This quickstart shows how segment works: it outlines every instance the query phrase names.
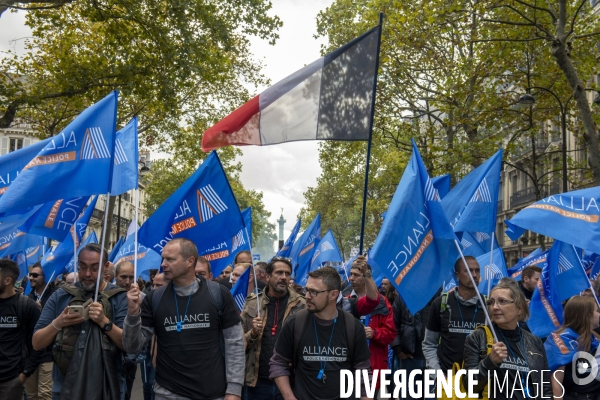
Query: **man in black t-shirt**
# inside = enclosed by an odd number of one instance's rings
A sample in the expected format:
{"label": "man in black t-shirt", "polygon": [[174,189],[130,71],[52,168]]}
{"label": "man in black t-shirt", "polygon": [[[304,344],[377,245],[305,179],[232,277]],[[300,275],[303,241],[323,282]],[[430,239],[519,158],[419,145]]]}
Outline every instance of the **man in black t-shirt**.
{"label": "man in black t-shirt", "polygon": [[[154,388],[156,398],[216,399],[237,400],[241,399],[245,360],[243,332],[237,308],[229,291],[223,286],[195,276],[195,266],[198,255],[196,246],[188,239],[177,238],[172,240],[163,248],[161,265],[166,279],[171,281],[166,287],[151,292],[143,300],[137,285],[133,284],[128,294],[128,314],[124,322],[123,345],[127,353],[138,353],[155,333],[157,340],[156,372]],[[211,290],[220,290],[220,296],[215,296]],[[208,285],[215,285],[216,289],[211,289]]]}
{"label": "man in black t-shirt", "polygon": [[7,259],[0,259],[0,395],[3,400],[19,400],[23,398],[24,385],[25,379],[35,371],[39,363],[39,353],[33,351],[31,343],[34,329],[41,312],[39,308],[34,301],[16,292],[14,287],[19,275],[19,268],[15,262]]}
{"label": "man in black t-shirt", "polygon": [[[451,369],[454,362],[462,364],[465,340],[474,330],[478,326],[485,324],[484,302],[478,298],[476,288],[472,283],[463,261],[459,258],[456,262],[454,268],[458,286],[455,290],[443,294],[432,302],[425,333],[425,338],[422,344],[422,350],[427,363],[427,368],[446,371]],[[475,257],[466,256],[465,259],[475,282],[479,284],[480,274],[480,268]]]}
{"label": "man in black t-shirt", "polygon": [[[340,399],[340,370],[345,369],[370,371],[370,356],[364,328],[352,315],[336,308],[336,301],[340,291],[341,281],[338,272],[333,267],[324,267],[310,273],[305,289],[306,303],[308,311],[300,311],[289,318],[284,325],[276,344],[270,364],[270,378],[275,380],[283,398],[303,400]],[[346,324],[349,318],[354,325],[354,343],[349,343]],[[294,333],[297,319],[304,320],[302,334],[297,338]],[[290,377],[293,373],[295,380],[294,388],[290,384]],[[295,366],[294,372],[290,364]],[[295,343],[299,344],[295,350]]]}

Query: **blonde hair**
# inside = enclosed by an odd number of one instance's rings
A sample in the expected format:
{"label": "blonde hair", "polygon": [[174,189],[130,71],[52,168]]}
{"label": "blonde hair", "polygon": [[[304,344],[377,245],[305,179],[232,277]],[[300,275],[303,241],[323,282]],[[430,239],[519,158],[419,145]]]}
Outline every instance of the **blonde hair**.
{"label": "blonde hair", "polygon": [[520,323],[526,321],[529,317],[529,308],[525,297],[523,293],[519,287],[517,282],[511,278],[504,278],[492,289],[491,293],[498,289],[504,289],[509,290],[511,299],[515,301],[515,305],[520,312],[519,319]]}

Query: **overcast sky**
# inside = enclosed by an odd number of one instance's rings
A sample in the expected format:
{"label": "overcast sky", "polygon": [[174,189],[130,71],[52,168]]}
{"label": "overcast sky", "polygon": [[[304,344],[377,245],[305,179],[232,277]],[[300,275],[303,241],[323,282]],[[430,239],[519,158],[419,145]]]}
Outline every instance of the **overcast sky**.
{"label": "overcast sky", "polygon": [[[266,147],[248,146],[241,148],[244,154],[240,159],[243,165],[241,178],[245,188],[263,191],[265,207],[272,213],[271,222],[276,223],[283,207],[283,215],[286,220],[284,238],[288,235],[304,202],[303,194],[309,186],[316,186],[316,180],[321,171],[318,161],[318,141],[281,144]],[[316,32],[316,17],[319,11],[329,6],[334,0],[311,0],[307,1],[287,0],[272,0],[273,4],[272,15],[278,15],[283,22],[283,26],[279,31],[280,37],[275,46],[271,46],[265,41],[257,39],[252,41],[252,51],[256,58],[262,60],[265,74],[273,84],[320,57],[320,45],[326,42],[322,39],[316,40],[313,36]],[[25,13],[21,11],[16,13],[5,12],[0,19],[0,51],[11,49],[21,53],[23,48],[21,39],[30,35],[30,30],[24,24]],[[259,87],[259,92],[265,89]]]}

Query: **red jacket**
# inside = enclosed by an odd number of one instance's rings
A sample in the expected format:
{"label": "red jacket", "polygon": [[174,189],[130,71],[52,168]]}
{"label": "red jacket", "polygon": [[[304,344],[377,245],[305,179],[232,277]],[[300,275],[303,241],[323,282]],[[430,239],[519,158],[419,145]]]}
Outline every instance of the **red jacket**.
{"label": "red jacket", "polygon": [[[377,370],[388,369],[388,345],[392,343],[396,337],[396,331],[392,307],[384,296],[379,295],[379,304],[370,314],[369,327],[373,329],[374,333],[373,337],[370,341],[369,349],[371,354],[370,360],[372,371]],[[377,389],[379,389],[379,377],[377,383]]]}

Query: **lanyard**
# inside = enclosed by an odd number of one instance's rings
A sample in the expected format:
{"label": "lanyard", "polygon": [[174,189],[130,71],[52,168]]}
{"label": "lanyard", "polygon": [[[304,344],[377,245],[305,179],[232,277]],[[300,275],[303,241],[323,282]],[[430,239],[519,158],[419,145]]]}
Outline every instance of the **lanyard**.
{"label": "lanyard", "polygon": [[[187,313],[187,312],[193,292],[194,287],[194,283],[193,282],[190,292],[185,310],[183,316],[180,315],[178,309],[178,301],[176,292],[174,284],[173,285],[173,289],[174,297],[176,308],[176,320],[177,332],[181,332],[183,323],[183,317],[188,314]],[[177,318],[179,318],[179,321],[177,321]]]}
{"label": "lanyard", "polygon": [[[459,311],[461,318],[462,323],[464,328],[464,320],[462,312],[460,305],[460,302],[458,298],[458,296],[455,292],[455,297]],[[478,311],[479,300],[476,304],[475,310],[471,324],[472,327]]]}
{"label": "lanyard", "polygon": [[[318,335],[316,323],[316,317],[313,316],[314,327],[318,350],[318,355],[320,366],[320,370],[318,374],[317,379],[322,379],[323,383],[325,383],[326,377],[325,370],[327,362],[327,359],[324,361],[321,360],[321,352]],[[327,350],[330,348],[331,343],[335,327],[337,321],[337,317],[334,320]]]}
{"label": "lanyard", "polygon": [[[523,340],[522,337],[521,330],[519,326],[517,326],[518,331],[519,335],[519,342],[517,343],[517,347],[522,354],[525,365],[529,372],[529,367],[526,358]],[[525,378],[521,378],[521,381],[525,396],[525,398],[530,398],[532,397],[528,388],[527,381],[526,383]],[[512,350],[510,346],[501,329],[498,329],[501,335],[505,344],[516,362],[517,358],[515,354]],[[519,375],[518,371],[517,369],[517,375]]]}

